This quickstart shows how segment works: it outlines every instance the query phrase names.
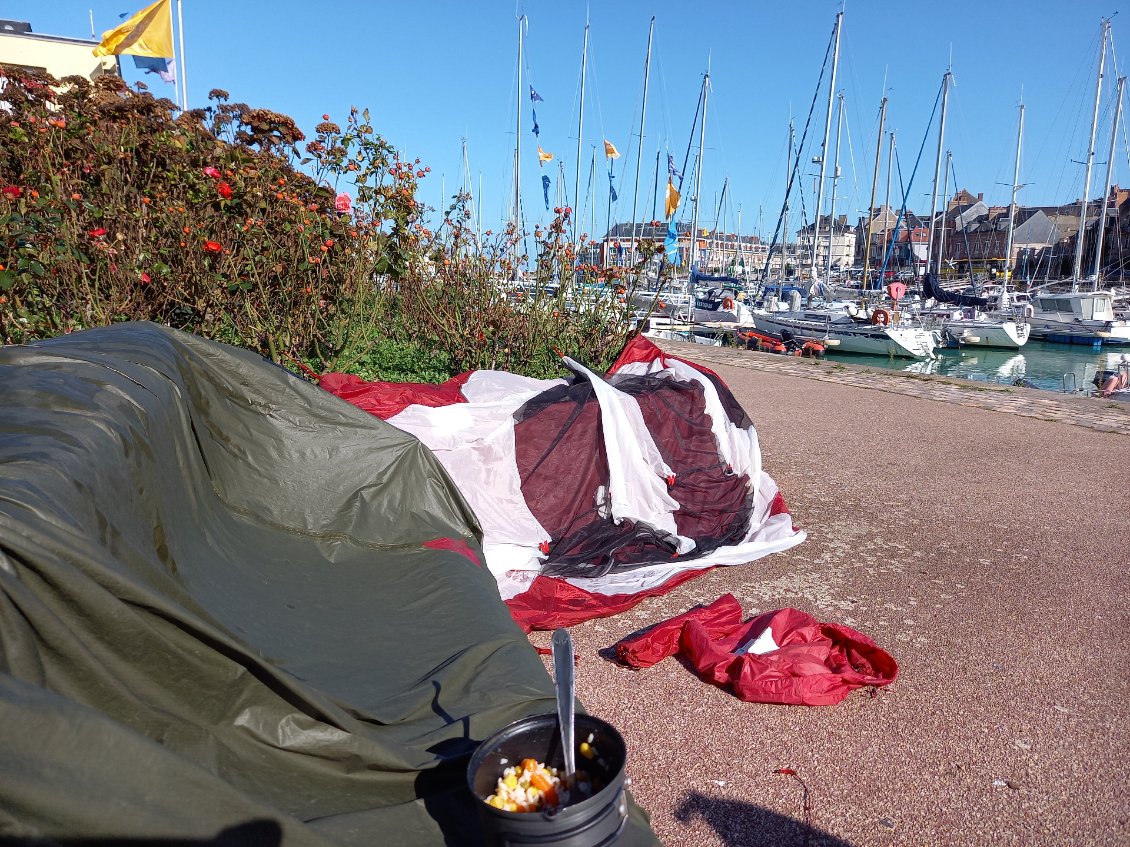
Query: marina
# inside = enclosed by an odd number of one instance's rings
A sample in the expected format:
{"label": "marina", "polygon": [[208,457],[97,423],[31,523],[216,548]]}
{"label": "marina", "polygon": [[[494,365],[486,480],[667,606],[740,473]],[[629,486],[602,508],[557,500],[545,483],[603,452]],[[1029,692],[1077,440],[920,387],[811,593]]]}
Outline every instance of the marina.
{"label": "marina", "polygon": [[[962,347],[957,349],[938,349],[932,359],[911,362],[886,356],[875,356],[832,354],[836,360],[851,364],[907,373],[936,375],[1006,386],[1022,385],[1043,390],[1071,394],[1100,394],[1094,380],[1098,373],[1117,370],[1123,353],[1116,348],[1093,349],[1032,340],[1018,350]],[[1130,404],[1130,392],[1113,394],[1110,399]]]}

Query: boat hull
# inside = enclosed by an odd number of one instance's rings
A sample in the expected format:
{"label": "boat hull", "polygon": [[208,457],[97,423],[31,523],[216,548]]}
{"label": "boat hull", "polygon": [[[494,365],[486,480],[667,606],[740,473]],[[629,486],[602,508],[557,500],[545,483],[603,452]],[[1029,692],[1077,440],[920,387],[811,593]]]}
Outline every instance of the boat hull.
{"label": "boat hull", "polygon": [[812,321],[789,316],[793,313],[754,313],[753,322],[758,331],[781,338],[786,330],[798,339],[826,344],[834,352],[922,359],[933,357],[936,344],[933,334],[923,328],[894,325],[885,326],[859,323],[840,323],[833,321]]}

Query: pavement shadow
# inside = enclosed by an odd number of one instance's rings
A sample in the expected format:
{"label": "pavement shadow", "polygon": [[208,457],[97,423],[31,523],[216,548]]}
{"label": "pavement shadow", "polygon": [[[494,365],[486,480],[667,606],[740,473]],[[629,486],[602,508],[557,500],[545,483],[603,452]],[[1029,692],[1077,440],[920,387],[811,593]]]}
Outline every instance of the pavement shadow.
{"label": "pavement shadow", "polygon": [[690,791],[676,808],[674,813],[676,820],[685,824],[701,819],[713,829],[723,844],[729,847],[853,847],[851,843],[805,823],[753,804]]}

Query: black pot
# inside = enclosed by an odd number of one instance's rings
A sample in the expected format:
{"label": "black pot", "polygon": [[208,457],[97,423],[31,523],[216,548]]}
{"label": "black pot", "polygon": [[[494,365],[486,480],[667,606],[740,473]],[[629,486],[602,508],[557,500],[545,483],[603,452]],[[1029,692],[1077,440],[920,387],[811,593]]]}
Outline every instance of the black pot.
{"label": "black pot", "polygon": [[534,845],[541,847],[600,847],[613,844],[619,837],[627,821],[627,799],[625,793],[626,746],[619,732],[607,722],[590,715],[578,713],[575,718],[575,738],[578,745],[593,735],[591,745],[598,755],[590,760],[576,753],[577,768],[585,770],[605,787],[592,796],[551,812],[510,812],[488,805],[484,799],[492,794],[504,769],[530,757],[560,770],[565,766],[556,714],[531,716],[508,725],[481,743],[469,763],[467,775],[468,786],[477,799],[484,842],[491,847]]}

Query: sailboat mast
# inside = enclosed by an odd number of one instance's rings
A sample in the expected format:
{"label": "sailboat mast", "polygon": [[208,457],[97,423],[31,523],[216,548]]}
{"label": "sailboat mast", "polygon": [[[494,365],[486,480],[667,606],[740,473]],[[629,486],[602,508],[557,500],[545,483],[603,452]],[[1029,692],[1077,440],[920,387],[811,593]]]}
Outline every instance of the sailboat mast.
{"label": "sailboat mast", "polygon": [[1105,188],[1101,212],[1097,226],[1095,250],[1092,275],[1093,279],[1093,290],[1097,290],[1099,286],[1099,276],[1106,218],[1109,205],[1111,183],[1117,136],[1118,125],[1121,113],[1123,91],[1126,78],[1121,76],[1117,81],[1117,89],[1115,110],[1111,128],[1110,144],[1108,153],[1106,175],[1104,184]]}
{"label": "sailboat mast", "polygon": [[1003,284],[1003,290],[1007,290],[1011,281],[1012,255],[1012,249],[1017,207],[1017,195],[1019,188],[1019,174],[1025,107],[1022,102],[1019,107],[1019,114],[1013,182],[1006,241],[1004,277]]}
{"label": "sailboat mast", "polygon": [[520,253],[521,236],[520,176],[521,154],[521,123],[522,101],[523,29],[524,15],[518,17],[518,54],[516,126],[515,169],[514,219],[515,229],[513,234],[514,244],[514,277],[517,278]]}
{"label": "sailboat mast", "polygon": [[835,211],[840,169],[839,159],[844,105],[844,96],[841,91],[838,95],[838,110],[834,162],[830,203],[828,237],[828,248],[826,262],[825,281],[830,280],[831,276],[832,263],[833,241],[835,229]]}
{"label": "sailboat mast", "polygon": [[1108,19],[1103,19],[1101,23],[1100,49],[1088,154],[1086,163],[1084,185],[1080,208],[1080,215],[1072,282],[1072,291],[1077,291],[1082,267],[1082,257],[1085,234],[1089,192],[1093,165],[1103,77],[1105,62],[1106,45],[1109,33],[1110,23]]}
{"label": "sailboat mast", "polygon": [[[945,245],[946,229],[945,222],[949,199],[948,194],[948,183],[949,177],[952,172],[952,151],[946,151],[946,163],[943,176],[941,215],[941,220],[939,228],[938,247],[937,277],[940,282],[942,264],[945,253]],[[957,189],[955,178],[955,194]]]}
{"label": "sailboat mast", "polygon": [[944,145],[944,133],[951,76],[951,72],[947,70],[943,77],[942,86],[942,98],[934,177],[933,184],[929,230],[927,244],[925,273],[929,273],[933,259],[933,250],[938,191],[942,160],[942,153]]}
{"label": "sailboat mast", "polygon": [[573,217],[572,236],[573,244],[577,243],[577,229],[580,210],[579,193],[583,131],[583,122],[585,87],[587,63],[587,48],[589,32],[589,23],[585,25],[582,57],[580,101],[579,105],[577,151],[576,163],[575,190],[574,194],[578,209]]}
{"label": "sailboat mast", "polygon": [[652,16],[649,28],[648,46],[645,61],[645,74],[643,90],[643,100],[641,112],[641,119],[633,201],[631,240],[629,254],[631,260],[634,264],[636,260],[635,256],[638,198],[640,173],[642,162],[642,152],[646,113],[650,63],[655,16]]}
{"label": "sailboat mast", "polygon": [[861,288],[866,289],[870,280],[869,273],[875,211],[874,206],[881,161],[882,144],[886,110],[888,99],[884,95],[881,102],[876,148],[875,162],[870,200],[868,210],[868,222],[866,238],[865,255],[863,279],[861,283]]}
{"label": "sailboat mast", "polygon": [[688,310],[688,323],[693,317],[694,297],[692,280],[697,258],[698,224],[698,216],[702,179],[706,113],[709,87],[709,70],[704,74],[701,98],[702,102],[702,118],[700,126],[699,149],[695,164],[695,188],[692,205],[692,215],[689,254],[689,269],[693,273],[688,273],[687,282]]}
{"label": "sailboat mast", "polygon": [[[783,222],[781,268],[780,278],[784,280],[788,261],[788,256],[787,252],[789,231],[789,206],[788,195],[790,184],[794,145],[794,122],[790,116],[789,129],[788,151],[786,159],[786,171],[785,175],[786,191],[783,209]],[[766,268],[766,277],[769,275]]]}
{"label": "sailboat mast", "polygon": [[816,277],[817,259],[817,246],[819,241],[820,217],[822,205],[828,146],[830,138],[833,105],[837,72],[840,42],[840,35],[843,12],[837,13],[834,29],[834,43],[833,62],[829,87],[823,141],[821,151],[819,175],[817,185],[817,195],[815,208],[813,237],[810,267],[810,279],[814,281]]}
{"label": "sailboat mast", "polygon": [[[895,131],[890,131],[889,136],[888,165],[887,170],[883,236],[883,263],[886,263],[890,233],[890,203],[893,163],[895,146]],[[884,280],[880,280],[880,288]]]}

